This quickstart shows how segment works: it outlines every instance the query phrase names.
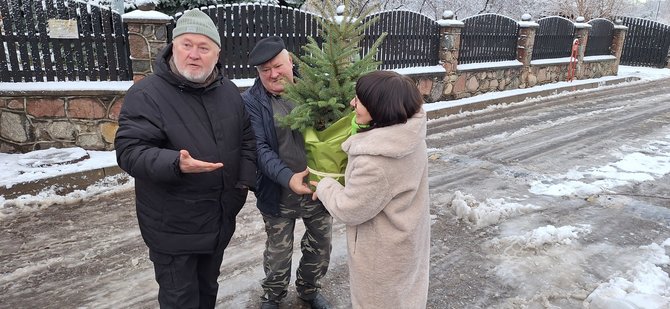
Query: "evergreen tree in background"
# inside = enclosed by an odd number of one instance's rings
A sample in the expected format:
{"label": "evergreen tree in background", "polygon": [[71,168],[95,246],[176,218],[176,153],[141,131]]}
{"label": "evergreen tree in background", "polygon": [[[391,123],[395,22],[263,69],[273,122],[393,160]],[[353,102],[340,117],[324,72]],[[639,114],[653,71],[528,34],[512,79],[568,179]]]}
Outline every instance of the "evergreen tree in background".
{"label": "evergreen tree in background", "polygon": [[364,17],[368,15],[374,8],[355,14],[347,5],[349,1],[345,0],[344,5],[337,8],[337,13],[342,15],[337,17],[333,1],[326,1],[319,11],[321,17],[318,21],[320,26],[320,33],[324,43],[320,46],[314,38],[308,37],[308,43],[303,48],[305,55],[299,58],[292,54],[294,62],[298,67],[299,74],[294,84],[288,83],[282,96],[295,104],[294,108],[288,116],[277,119],[282,125],[303,131],[307,128],[313,128],[319,131],[324,129],[337,120],[351,113],[349,102],[355,95],[355,84],[358,78],[364,74],[376,69],[381,62],[375,60],[377,49],[385,37],[385,33],[375,41],[368,53],[361,58],[359,45],[363,38],[364,30],[370,26],[376,19],[364,21]]}

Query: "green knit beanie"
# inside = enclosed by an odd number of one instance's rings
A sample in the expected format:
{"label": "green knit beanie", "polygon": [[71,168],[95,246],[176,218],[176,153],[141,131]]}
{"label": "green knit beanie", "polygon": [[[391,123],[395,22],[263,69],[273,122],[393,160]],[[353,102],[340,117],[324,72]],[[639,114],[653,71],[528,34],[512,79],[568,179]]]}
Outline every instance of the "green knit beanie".
{"label": "green knit beanie", "polygon": [[220,34],[219,36],[218,30],[210,17],[203,12],[197,9],[193,9],[188,11],[187,11],[179,18],[173,31],[173,40],[180,35],[188,33],[199,34],[207,36],[221,48]]}

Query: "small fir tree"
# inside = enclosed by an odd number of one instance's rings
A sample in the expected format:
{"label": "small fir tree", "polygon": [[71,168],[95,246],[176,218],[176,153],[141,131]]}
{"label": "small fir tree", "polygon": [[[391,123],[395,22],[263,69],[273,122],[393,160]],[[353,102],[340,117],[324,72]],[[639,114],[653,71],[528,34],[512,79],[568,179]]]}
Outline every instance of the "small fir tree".
{"label": "small fir tree", "polygon": [[382,34],[374,43],[366,55],[360,57],[360,43],[364,37],[364,31],[375,22],[376,18],[366,20],[361,16],[367,16],[374,8],[372,7],[357,14],[350,9],[348,5],[349,0],[345,0],[343,5],[339,6],[336,11],[332,1],[325,1],[323,6],[318,7],[321,15],[318,21],[323,42],[321,47],[314,38],[309,37],[306,45],[302,47],[305,53],[302,57],[292,56],[298,67],[299,77],[295,77],[295,83],[288,83],[282,96],[295,104],[294,109],[285,117],[278,118],[279,124],[303,131],[308,128],[312,128],[318,131],[323,130],[339,119],[351,113],[349,102],[355,95],[355,83],[359,77],[377,68],[381,62],[374,60],[378,48],[387,34]]}

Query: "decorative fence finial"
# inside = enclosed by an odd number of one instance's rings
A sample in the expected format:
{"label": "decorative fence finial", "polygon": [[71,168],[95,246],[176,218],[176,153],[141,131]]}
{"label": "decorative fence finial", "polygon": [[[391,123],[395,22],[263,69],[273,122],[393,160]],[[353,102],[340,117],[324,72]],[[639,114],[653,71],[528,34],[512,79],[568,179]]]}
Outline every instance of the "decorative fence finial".
{"label": "decorative fence finial", "polygon": [[576,22],[582,23],[586,20],[585,19],[583,16],[579,16],[576,18]]}
{"label": "decorative fence finial", "polygon": [[532,18],[531,14],[527,13],[523,14],[521,18],[523,22],[524,21],[531,21],[532,19]]}
{"label": "decorative fence finial", "polygon": [[620,18],[616,18],[614,22],[615,25],[622,25],[623,23],[623,22]]}
{"label": "decorative fence finial", "polygon": [[152,0],[135,0],[135,4],[137,8],[138,9],[142,11],[151,11],[155,10],[156,7],[156,3]]}
{"label": "decorative fence finial", "polygon": [[442,15],[442,19],[455,19],[455,14],[450,10],[445,10]]}

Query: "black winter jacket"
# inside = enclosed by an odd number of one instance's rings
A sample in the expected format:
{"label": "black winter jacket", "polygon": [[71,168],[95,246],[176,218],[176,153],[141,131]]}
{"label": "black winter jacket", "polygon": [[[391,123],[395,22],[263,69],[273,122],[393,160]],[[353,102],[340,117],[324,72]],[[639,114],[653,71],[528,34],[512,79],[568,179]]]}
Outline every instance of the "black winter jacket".
{"label": "black winter jacket", "polygon": [[[193,88],[191,83],[170,71],[169,62],[172,52],[170,43],[157,58],[154,69],[155,73],[134,84],[127,92],[119,118],[119,125],[115,141],[117,161],[120,167],[135,178],[136,209],[141,233],[148,247],[157,252],[169,254],[212,253],[219,244],[228,242],[235,228],[235,218],[246,200],[247,190],[235,188],[245,186],[253,188],[256,169],[255,140],[248,116],[236,86],[220,74],[218,80],[205,88]],[[193,158],[210,162],[222,162],[225,167],[208,173],[182,174],[179,168],[179,152],[182,148],[188,151]]]}
{"label": "black winter jacket", "polygon": [[279,216],[279,203],[282,186],[288,188],[289,181],[294,173],[281,159],[278,154],[278,142],[275,127],[273,110],[271,104],[270,98],[261,82],[257,77],[254,85],[243,93],[242,97],[250,117],[256,139],[258,166],[258,170],[256,182],[256,190],[257,206],[261,212],[275,216]]}

